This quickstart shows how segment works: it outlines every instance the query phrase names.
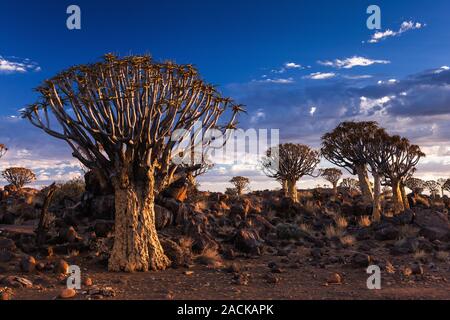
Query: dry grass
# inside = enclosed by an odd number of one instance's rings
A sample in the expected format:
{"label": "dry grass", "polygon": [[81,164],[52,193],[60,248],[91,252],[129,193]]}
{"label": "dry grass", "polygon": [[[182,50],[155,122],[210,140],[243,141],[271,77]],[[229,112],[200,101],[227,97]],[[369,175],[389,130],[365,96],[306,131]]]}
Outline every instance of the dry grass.
{"label": "dry grass", "polygon": [[414,257],[415,260],[422,261],[426,260],[427,256],[427,253],[423,250],[419,250],[415,252],[413,257]]}
{"label": "dry grass", "polygon": [[371,224],[371,220],[369,216],[364,215],[364,216],[359,217],[358,221],[358,225],[361,227],[369,227]]}
{"label": "dry grass", "polygon": [[400,238],[404,238],[413,237],[417,236],[420,230],[417,228],[411,225],[402,225],[404,226],[400,226],[399,230],[400,236]]}
{"label": "dry grass", "polygon": [[222,258],[221,257],[216,249],[212,248],[205,248],[202,253],[195,258],[195,262],[196,262],[203,265],[211,266],[215,268],[217,268],[223,266]]}
{"label": "dry grass", "polygon": [[449,252],[443,251],[437,251],[435,254],[435,258],[439,261],[443,262],[447,262],[448,260],[450,255]]}
{"label": "dry grass", "polygon": [[301,230],[306,233],[310,235],[313,233],[312,227],[308,224],[302,223],[299,225],[300,230]]}
{"label": "dry grass", "polygon": [[343,234],[344,230],[340,228],[336,227],[332,225],[330,225],[326,227],[325,230],[326,237],[329,239],[337,237],[337,238],[341,238],[341,237]]}
{"label": "dry grass", "polygon": [[192,238],[188,237],[181,237],[178,241],[181,248],[189,250],[191,250],[193,243],[194,242]]}
{"label": "dry grass", "polygon": [[356,238],[351,235],[344,235],[346,236],[342,236],[340,239],[341,244],[345,246],[345,247],[349,247],[354,245],[356,242]]}
{"label": "dry grass", "polygon": [[338,216],[335,217],[334,220],[337,227],[338,228],[344,230],[347,228],[348,224],[348,222],[346,218],[338,215]]}

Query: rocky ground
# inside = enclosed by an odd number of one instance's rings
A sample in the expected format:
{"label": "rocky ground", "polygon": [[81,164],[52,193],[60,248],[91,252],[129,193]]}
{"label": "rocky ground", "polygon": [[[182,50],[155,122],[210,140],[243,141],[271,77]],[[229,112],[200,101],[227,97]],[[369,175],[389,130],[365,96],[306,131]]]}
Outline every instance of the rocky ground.
{"label": "rocky ground", "polygon": [[[172,260],[172,267],[165,271],[129,274],[107,273],[106,265],[113,238],[113,204],[111,196],[88,188],[78,193],[64,186],[56,193],[50,209],[52,222],[44,245],[37,245],[34,232],[42,209],[45,190],[2,191],[0,211],[0,299],[259,299],[450,299],[450,258],[450,224],[448,220],[450,201],[447,197],[434,199],[421,195],[409,195],[410,209],[399,215],[391,215],[389,194],[385,195],[383,210],[385,214],[380,222],[370,222],[371,208],[363,206],[359,193],[341,189],[336,197],[327,189],[304,190],[300,192],[301,203],[295,204],[276,191],[256,192],[240,197],[214,193],[199,192],[182,202],[171,197],[161,197],[156,207],[159,234],[166,253]],[[65,290],[69,264],[81,267],[82,289],[77,291]],[[369,290],[366,285],[368,265],[378,265],[381,269],[382,290]]]}

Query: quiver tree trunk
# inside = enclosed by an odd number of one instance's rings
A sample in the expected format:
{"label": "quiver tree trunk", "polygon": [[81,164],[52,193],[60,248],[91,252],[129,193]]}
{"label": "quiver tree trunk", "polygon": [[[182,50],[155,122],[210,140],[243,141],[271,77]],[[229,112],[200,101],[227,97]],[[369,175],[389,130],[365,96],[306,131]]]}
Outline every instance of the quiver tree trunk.
{"label": "quiver tree trunk", "polygon": [[405,188],[405,186],[402,182],[400,185],[400,187],[403,203],[404,209],[410,209],[410,207],[408,199]]}
{"label": "quiver tree trunk", "polygon": [[285,197],[288,197],[289,195],[288,189],[288,185],[287,180],[282,180],[281,183],[282,187],[282,191],[283,191]]}
{"label": "quiver tree trunk", "polygon": [[337,195],[337,183],[333,183],[333,196],[336,197]]}
{"label": "quiver tree trunk", "polygon": [[297,189],[296,185],[296,181],[287,181],[287,183],[288,197],[293,200],[293,202],[297,203],[299,202]]}
{"label": "quiver tree trunk", "polygon": [[372,190],[368,176],[367,170],[365,166],[361,165],[356,167],[356,171],[358,176],[360,187],[363,197],[365,203],[369,204],[373,202],[373,195]]}
{"label": "quiver tree trunk", "polygon": [[405,208],[404,205],[401,188],[400,181],[394,180],[392,182],[393,202],[394,206],[394,210],[395,214],[397,214],[403,212]]}
{"label": "quiver tree trunk", "polygon": [[372,217],[373,221],[379,221],[381,218],[381,190],[380,175],[376,173],[373,173],[374,181],[374,193],[373,208]]}
{"label": "quiver tree trunk", "polygon": [[124,184],[119,182],[114,183],[115,195],[115,236],[113,249],[109,261],[108,267],[110,271],[127,271],[125,272],[156,270],[163,270],[170,264],[170,260],[166,256],[159,241],[155,223],[154,198],[154,175],[148,172],[147,177],[140,177],[141,180],[133,181]]}

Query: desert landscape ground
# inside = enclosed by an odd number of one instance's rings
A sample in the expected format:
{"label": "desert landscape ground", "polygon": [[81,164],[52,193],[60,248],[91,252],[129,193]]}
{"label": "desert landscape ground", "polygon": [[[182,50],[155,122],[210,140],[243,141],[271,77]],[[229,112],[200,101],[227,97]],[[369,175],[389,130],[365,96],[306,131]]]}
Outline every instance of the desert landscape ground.
{"label": "desert landscape ground", "polygon": [[[1,225],[1,247],[2,297],[9,296],[14,299],[59,299],[66,288],[67,267],[73,264],[80,266],[83,282],[73,299],[328,299],[449,299],[449,225],[446,217],[438,212],[447,210],[450,200],[446,197],[434,200],[424,195],[409,196],[412,209],[393,217],[383,217],[381,221],[367,225],[369,208],[360,205],[361,194],[340,187],[338,196],[334,197],[331,189],[299,190],[301,202],[297,204],[284,197],[281,191],[261,191],[238,197],[215,193],[197,192],[194,199],[183,203],[173,199],[162,199],[156,210],[159,235],[165,252],[173,262],[173,267],[165,271],[148,273],[107,273],[107,257],[111,249],[113,221],[106,219],[113,208],[112,196],[100,196],[101,201],[94,201],[87,210],[77,203],[90,192],[83,192],[81,180],[64,185],[50,208],[56,214],[49,244],[36,248],[34,231],[37,226],[45,191],[26,189],[2,199],[2,223],[15,220],[15,224]],[[369,264],[379,265],[382,270],[382,290],[368,290],[366,283],[368,276],[366,269]]]}
{"label": "desert landscape ground", "polygon": [[57,300],[53,305],[74,301],[158,300],[149,315],[163,304],[223,302],[277,300],[297,309],[297,300],[425,300],[450,300],[450,85],[448,1],[384,1],[372,5],[362,1],[300,0],[264,1],[253,0],[139,1],[78,0],[69,5],[60,1],[3,1],[0,19],[0,63],[0,301]]}

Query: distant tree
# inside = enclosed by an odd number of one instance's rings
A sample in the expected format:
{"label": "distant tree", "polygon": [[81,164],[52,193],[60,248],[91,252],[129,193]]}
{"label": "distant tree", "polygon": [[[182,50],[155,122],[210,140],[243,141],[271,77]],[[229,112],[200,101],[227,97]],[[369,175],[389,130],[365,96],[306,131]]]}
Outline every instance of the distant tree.
{"label": "distant tree", "polygon": [[420,195],[426,188],[426,183],[424,180],[417,178],[412,177],[408,179],[405,182],[406,187],[410,189],[415,195]]}
{"label": "distant tree", "polygon": [[450,191],[450,179],[447,179],[443,186],[442,185],[443,190],[448,191]]}
{"label": "distant tree", "polygon": [[[183,149],[182,144],[198,123],[204,133],[210,128],[225,134],[227,129],[235,128],[237,114],[243,109],[227,98],[222,97],[213,86],[204,82],[195,68],[190,65],[178,65],[171,62],[158,63],[147,56],[131,56],[120,59],[108,53],[102,61],[94,64],[75,66],[46,81],[38,90],[40,97],[38,102],[26,108],[23,114],[32,124],[53,136],[67,142],[73,151],[73,155],[88,168],[98,170],[104,178],[112,181],[115,197],[115,232],[114,243],[108,264],[109,271],[144,271],[165,269],[170,263],[161,246],[155,226],[154,200],[157,195],[175,180],[179,162],[173,161]],[[211,140],[201,138],[200,150],[205,150]]]}
{"label": "distant tree", "polygon": [[376,122],[343,122],[332,131],[323,135],[321,153],[327,160],[336,165],[345,169],[354,175],[358,176],[361,191],[366,202],[371,203],[374,199],[367,172],[367,160],[366,145],[363,140],[368,135],[380,128]]}
{"label": "distant tree", "polygon": [[267,176],[278,180],[279,181],[286,181],[288,193],[288,196],[295,202],[299,202],[296,185],[297,181],[302,177],[306,175],[312,175],[316,166],[320,161],[320,156],[318,152],[305,145],[289,143],[285,143],[267,150],[266,155],[262,162],[263,171]]}
{"label": "distant tree", "polygon": [[337,193],[337,186],[340,179],[342,175],[343,174],[341,170],[336,168],[327,168],[325,169],[321,169],[320,171],[321,175],[325,180],[329,181],[332,185],[333,190],[333,194],[336,195]]}
{"label": "distant tree", "polygon": [[340,184],[340,187],[345,188],[352,192],[353,191],[360,191],[359,187],[360,185],[358,180],[353,178],[344,178]]}
{"label": "distant tree", "polygon": [[432,198],[436,198],[437,194],[439,194],[440,190],[441,190],[441,186],[438,182],[433,180],[430,180],[425,182],[426,188],[430,193]]}
{"label": "distant tree", "polygon": [[36,180],[36,177],[32,170],[26,168],[18,167],[12,167],[7,169],[2,172],[2,176],[12,185],[16,187],[17,189],[21,189],[24,185],[28,184]]}
{"label": "distant tree", "polygon": [[243,193],[243,192],[248,186],[250,182],[250,181],[247,177],[239,176],[234,176],[229,182],[233,184],[235,187],[235,188],[237,195],[241,196]]}
{"label": "distant tree", "polygon": [[441,194],[442,198],[444,195],[445,190],[446,192],[446,184],[449,179],[445,178],[440,178],[436,181],[438,182],[440,186]]}
{"label": "distant tree", "polygon": [[237,196],[237,192],[235,188],[226,188],[225,193],[226,195],[234,197],[235,196]]}
{"label": "distant tree", "polygon": [[8,149],[4,144],[0,144],[0,158],[1,158],[5,155],[8,150]]}

